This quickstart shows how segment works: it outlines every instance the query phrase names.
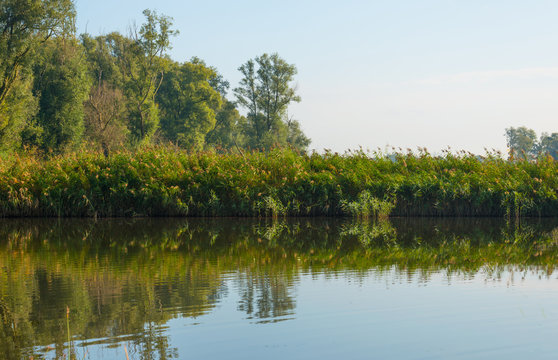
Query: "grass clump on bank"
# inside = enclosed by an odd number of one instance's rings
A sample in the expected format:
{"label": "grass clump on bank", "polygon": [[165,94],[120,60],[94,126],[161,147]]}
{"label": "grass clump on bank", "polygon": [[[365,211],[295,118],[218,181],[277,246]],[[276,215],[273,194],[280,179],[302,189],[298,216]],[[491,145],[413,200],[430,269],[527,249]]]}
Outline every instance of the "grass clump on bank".
{"label": "grass clump on bank", "polygon": [[453,154],[448,152],[436,158],[424,151],[419,154],[369,155],[359,151],[342,155],[332,153],[303,155],[289,150],[276,150],[268,153],[222,154],[208,152],[191,154],[168,147],[143,148],[135,152],[119,152],[106,159],[101,153],[84,151],[43,159],[28,155],[8,155],[0,162],[0,216],[77,216],[81,217],[142,216],[351,216],[359,217],[414,216],[558,216],[558,164],[550,158],[542,158],[534,162],[505,160],[494,153],[482,158],[468,153]]}

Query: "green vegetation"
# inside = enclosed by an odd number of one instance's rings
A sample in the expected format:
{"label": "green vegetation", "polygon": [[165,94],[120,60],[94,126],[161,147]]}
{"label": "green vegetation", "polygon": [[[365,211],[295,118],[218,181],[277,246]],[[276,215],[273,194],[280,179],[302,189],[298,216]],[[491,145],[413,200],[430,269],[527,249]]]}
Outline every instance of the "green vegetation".
{"label": "green vegetation", "polygon": [[[238,69],[244,74],[240,89],[234,89],[238,105],[248,109],[247,118],[239,114],[237,103],[226,98],[229,84],[217,70],[195,57],[188,61],[174,61],[167,54],[177,33],[170,17],[148,10],[143,11],[144,23],[132,28],[128,36],[115,32],[95,37],[88,34],[77,35],[75,27],[76,14],[73,0],[0,0],[0,152],[32,150],[41,154],[63,154],[84,147],[102,150],[107,157],[113,150],[133,150],[142,145],[169,144],[192,151],[208,150],[253,149],[267,150],[277,145],[304,151],[311,142],[303,133],[298,122],[287,116],[289,103],[301,101],[293,86],[296,67],[275,54],[256,57],[259,68],[255,69],[252,59]],[[251,72],[244,71],[250,63]],[[254,88],[246,87],[250,81]]]}
{"label": "green vegetation", "polygon": [[365,190],[360,193],[355,201],[341,200],[340,205],[343,212],[358,218],[367,218],[371,216],[375,218],[387,218],[396,204],[383,200],[379,200],[371,195],[368,190]]}
{"label": "green vegetation", "polygon": [[505,136],[506,134],[507,144],[510,150],[510,159],[529,160],[533,160],[540,156],[552,156],[555,160],[558,159],[558,133],[554,133],[550,134],[543,132],[538,140],[534,130],[524,127],[519,127],[517,128],[511,127],[506,129]]}
{"label": "green vegetation", "polygon": [[269,55],[265,54],[243,64],[239,69],[243,76],[239,87],[234,89],[239,104],[248,109],[247,122],[247,131],[251,140],[250,147],[258,149],[268,149],[278,145],[285,146],[289,144],[300,149],[305,149],[311,141],[300,132],[298,121],[288,118],[287,107],[292,102],[301,102],[300,98],[289,85],[297,71],[294,65],[290,65],[276,54]]}
{"label": "green vegetation", "polygon": [[109,158],[98,152],[81,151],[40,160],[32,156],[13,155],[4,157],[0,165],[0,216],[79,216],[97,217],[118,216],[337,216],[344,215],[360,217],[411,216],[497,216],[511,218],[558,215],[558,163],[550,158],[540,158],[536,162],[503,160],[497,153],[482,158],[468,153],[455,154],[449,153],[435,158],[424,151],[420,154],[370,155],[361,151],[345,154],[299,154],[291,150],[274,150],[269,152],[223,153],[209,152],[187,153],[175,147],[145,147],[133,152],[115,152]]}
{"label": "green vegetation", "polygon": [[167,55],[176,34],[172,18],[149,10],[144,11],[145,22],[125,35],[115,32],[100,36],[76,35],[74,3],[70,0],[0,0],[0,216],[7,216],[313,216],[317,215],[385,218],[389,215],[450,216],[557,216],[558,212],[556,165],[548,155],[556,156],[558,134],[544,134],[538,142],[534,131],[525,128],[507,129],[508,144],[512,152],[508,162],[495,153],[482,158],[464,153],[432,157],[424,150],[418,154],[369,155],[359,152],[342,155],[327,153],[323,155],[305,153],[310,142],[288,111],[290,105],[301,100],[294,83],[297,68],[275,53],[257,56],[238,67],[242,77],[238,86],[233,89],[234,101],[227,98],[229,84],[216,69],[195,57],[187,61],[175,61]]}

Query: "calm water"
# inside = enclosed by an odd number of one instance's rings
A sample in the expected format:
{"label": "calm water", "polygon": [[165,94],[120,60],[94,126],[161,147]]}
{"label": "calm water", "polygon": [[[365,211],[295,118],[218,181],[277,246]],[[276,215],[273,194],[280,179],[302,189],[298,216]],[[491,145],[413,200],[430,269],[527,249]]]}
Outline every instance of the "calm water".
{"label": "calm water", "polygon": [[520,359],[557,359],[558,351],[558,220],[540,220],[511,224],[495,219],[394,219],[389,222],[317,219],[275,220],[222,219],[218,220],[157,219],[84,221],[82,220],[0,220],[0,359],[85,359],[126,359],[125,348],[131,359]]}

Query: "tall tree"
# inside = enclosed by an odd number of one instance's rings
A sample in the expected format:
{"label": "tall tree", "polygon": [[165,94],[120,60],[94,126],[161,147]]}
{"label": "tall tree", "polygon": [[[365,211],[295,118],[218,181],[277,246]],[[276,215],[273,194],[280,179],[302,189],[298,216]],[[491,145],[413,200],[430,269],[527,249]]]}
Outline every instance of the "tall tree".
{"label": "tall tree", "polygon": [[511,127],[506,129],[505,134],[508,148],[510,149],[510,159],[517,159],[526,160],[537,156],[538,150],[537,137],[534,130],[524,127],[519,127],[517,128]]}
{"label": "tall tree", "polygon": [[221,94],[214,88],[215,80],[218,76],[217,72],[212,68],[205,65],[201,60],[195,58],[190,62],[179,64],[174,63],[170,65],[157,96],[157,102],[161,111],[161,129],[165,138],[181,146],[198,150],[202,149],[205,143],[206,134],[215,128],[216,114],[222,104]]}
{"label": "tall tree", "polygon": [[1,0],[0,6],[0,105],[4,102],[8,94],[18,77],[19,72],[28,63],[32,51],[36,45],[47,40],[54,35],[72,31],[75,15],[74,6],[72,0]]}
{"label": "tall tree", "polygon": [[159,120],[155,98],[164,77],[165,67],[166,62],[164,58],[166,51],[170,49],[170,38],[179,32],[172,29],[172,18],[162,15],[158,15],[155,11],[145,10],[143,13],[147,21],[140,28],[133,31],[131,40],[114,38],[113,50],[117,55],[117,63],[119,64],[124,81],[124,91],[128,100],[129,128],[135,141],[142,141],[149,138],[157,129]]}
{"label": "tall tree", "polygon": [[48,41],[41,49],[40,56],[34,67],[34,92],[39,99],[39,111],[36,117],[36,123],[42,130],[42,135],[40,143],[41,147],[59,152],[78,144],[83,133],[84,127],[84,110],[83,105],[92,84],[88,76],[86,64],[80,44],[73,37],[65,38],[58,37]]}
{"label": "tall tree", "polygon": [[[295,66],[286,62],[275,53],[271,55],[265,54],[248,61],[239,68],[243,77],[240,82],[240,86],[234,89],[238,104],[247,109],[247,122],[245,131],[248,139],[248,145],[257,148],[268,149],[275,145],[285,145],[298,146],[305,142],[290,145],[289,138],[289,120],[287,116],[288,106],[293,102],[300,102],[300,98],[296,93],[296,88],[291,84],[297,71]],[[300,127],[293,127],[294,131],[299,131]]]}
{"label": "tall tree", "polygon": [[36,111],[36,101],[33,97],[31,90],[32,84],[32,75],[30,65],[34,57],[34,50],[53,36],[72,32],[75,16],[74,6],[72,0],[0,0],[0,148],[4,149],[12,147],[21,142],[21,132],[26,127],[31,130],[28,122]]}
{"label": "tall tree", "polygon": [[30,125],[32,117],[37,113],[37,98],[32,94],[33,78],[30,74],[22,77],[12,85],[11,90],[0,107],[0,151],[10,150],[19,147],[28,138],[35,137],[41,133],[41,129]]}

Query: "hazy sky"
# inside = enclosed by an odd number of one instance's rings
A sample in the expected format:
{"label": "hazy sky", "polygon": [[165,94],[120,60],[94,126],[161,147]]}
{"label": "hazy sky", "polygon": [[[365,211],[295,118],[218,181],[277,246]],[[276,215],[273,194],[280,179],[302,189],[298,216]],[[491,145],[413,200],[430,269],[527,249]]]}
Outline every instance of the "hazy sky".
{"label": "hazy sky", "polygon": [[76,0],[79,32],[96,34],[114,31],[126,32],[131,23],[143,23],[142,10],[149,8],[173,17],[175,26],[181,33],[173,40],[172,59],[183,62],[195,55],[218,69],[234,88],[240,78],[237,68],[247,60],[266,52],[275,52],[298,68],[297,83],[302,102],[291,107],[290,114],[300,121],[305,132],[313,141],[310,148],[340,151],[361,146],[372,149],[389,145],[405,148],[423,146],[434,152],[447,147],[483,153],[485,147],[505,150],[504,129],[510,126],[527,126],[537,131],[558,132],[558,0],[393,0],[371,1],[290,0],[274,1],[254,0],[192,1],[166,0]]}

